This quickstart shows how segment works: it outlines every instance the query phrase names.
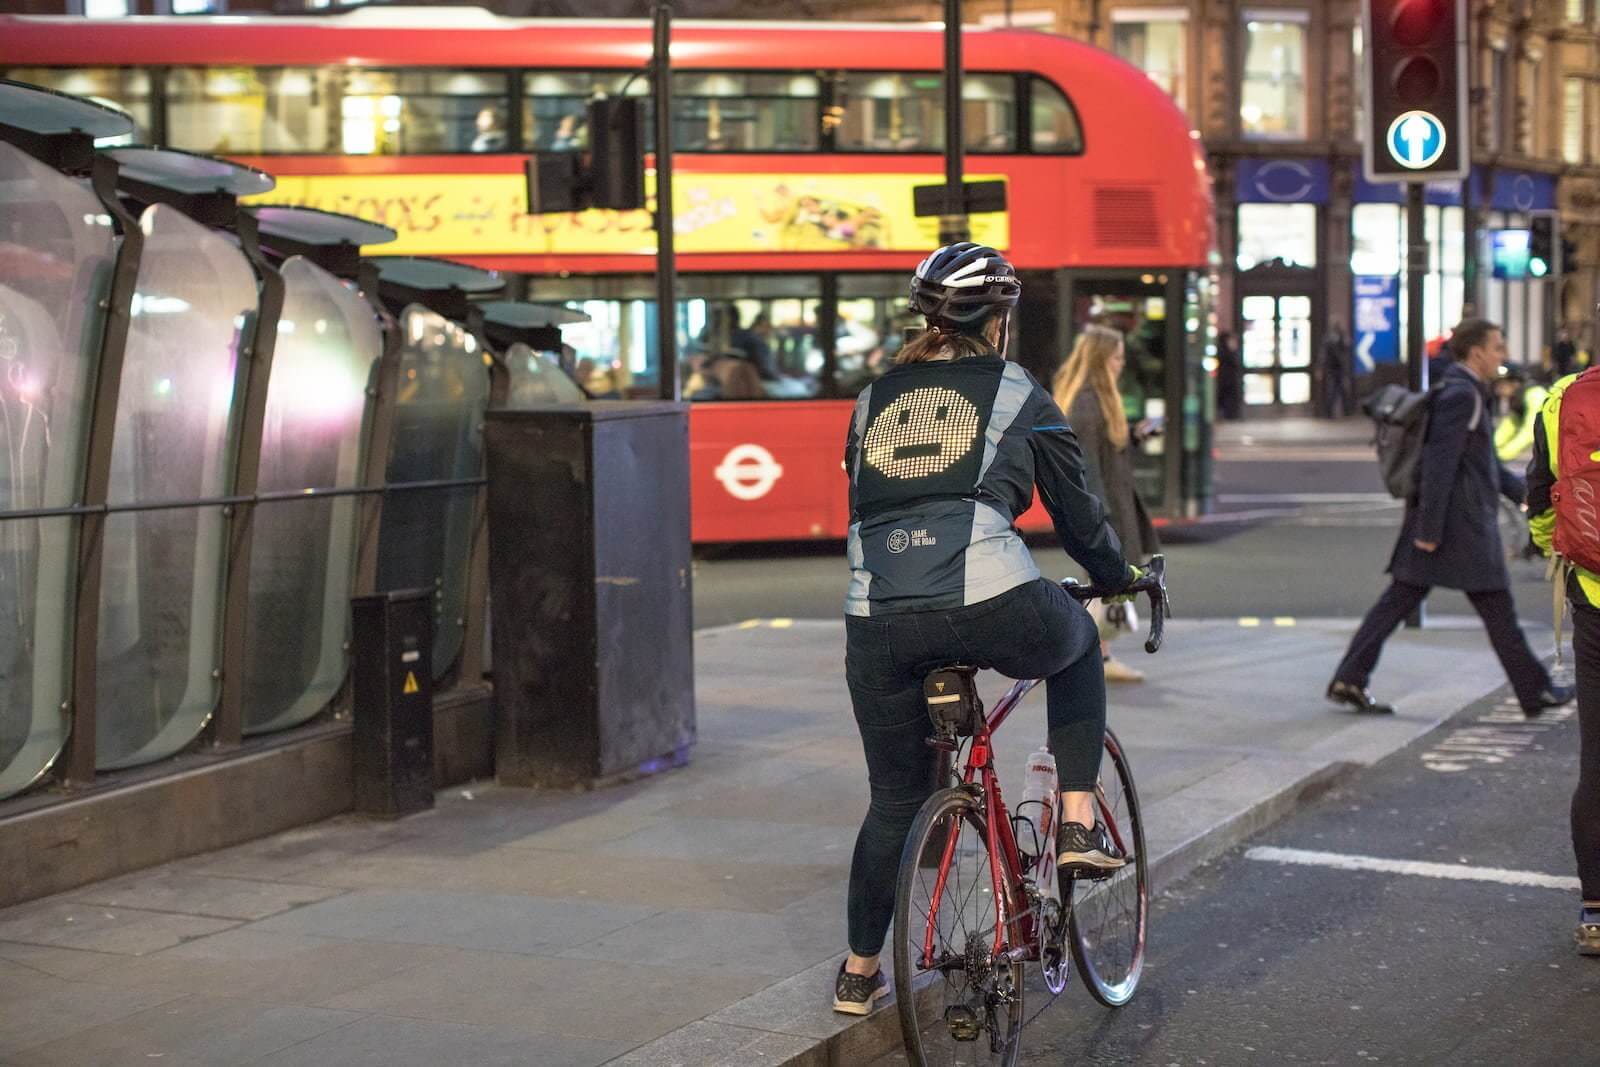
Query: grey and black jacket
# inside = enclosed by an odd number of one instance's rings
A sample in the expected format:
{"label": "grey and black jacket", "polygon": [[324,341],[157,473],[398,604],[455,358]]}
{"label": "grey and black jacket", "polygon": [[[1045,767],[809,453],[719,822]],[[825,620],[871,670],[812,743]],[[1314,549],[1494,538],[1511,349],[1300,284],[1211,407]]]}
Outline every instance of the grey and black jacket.
{"label": "grey and black jacket", "polygon": [[1093,584],[1121,588],[1129,571],[1101,501],[1088,490],[1081,447],[1057,405],[1024,368],[995,354],[958,360],[897,365],[863,391],[858,400],[845,446],[845,467],[850,479],[849,559],[852,571],[845,612],[859,616],[948,609],[982,602],[1039,577],[1039,571],[1014,525],[1038,491],[1066,552],[1086,569]]}

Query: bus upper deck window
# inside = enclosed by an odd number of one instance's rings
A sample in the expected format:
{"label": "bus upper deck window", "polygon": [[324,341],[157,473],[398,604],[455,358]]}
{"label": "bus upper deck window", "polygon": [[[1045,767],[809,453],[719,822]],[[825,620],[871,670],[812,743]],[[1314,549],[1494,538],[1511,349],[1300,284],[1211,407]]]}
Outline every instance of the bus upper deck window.
{"label": "bus upper deck window", "polygon": [[1032,147],[1035,152],[1055,154],[1078,154],[1084,150],[1082,130],[1075,109],[1063,91],[1053,83],[1042,77],[1033,76],[1031,86],[1031,125]]}
{"label": "bus upper deck window", "polygon": [[149,143],[152,139],[152,114],[150,77],[147,71],[135,68],[105,68],[14,67],[0,71],[5,78],[84,98],[125,112],[135,122],[135,129],[131,134],[100,141],[100,145]]}

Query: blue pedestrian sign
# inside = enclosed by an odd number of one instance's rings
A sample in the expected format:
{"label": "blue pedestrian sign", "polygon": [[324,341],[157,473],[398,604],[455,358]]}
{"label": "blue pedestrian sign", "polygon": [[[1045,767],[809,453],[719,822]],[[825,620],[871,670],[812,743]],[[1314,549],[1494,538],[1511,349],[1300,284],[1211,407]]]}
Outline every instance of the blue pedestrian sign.
{"label": "blue pedestrian sign", "polygon": [[1353,333],[1355,365],[1358,373],[1371,373],[1379,364],[1399,362],[1399,277],[1392,275],[1379,276],[1355,276],[1354,281]]}
{"label": "blue pedestrian sign", "polygon": [[1413,110],[1398,115],[1389,126],[1386,141],[1389,154],[1399,164],[1412,170],[1422,170],[1434,165],[1444,153],[1447,139],[1444,124],[1438,117],[1427,111]]}

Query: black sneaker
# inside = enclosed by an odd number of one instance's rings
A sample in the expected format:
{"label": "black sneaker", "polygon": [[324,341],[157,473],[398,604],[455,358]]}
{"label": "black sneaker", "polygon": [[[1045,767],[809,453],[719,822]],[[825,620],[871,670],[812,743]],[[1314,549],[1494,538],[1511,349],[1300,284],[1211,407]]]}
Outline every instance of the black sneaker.
{"label": "black sneaker", "polygon": [[1564,706],[1572,701],[1575,696],[1575,686],[1563,686],[1553,684],[1540,693],[1535,706],[1522,708],[1527,718],[1535,718],[1542,714],[1545,710]]}
{"label": "black sneaker", "polygon": [[1110,840],[1103,825],[1098,823],[1091,829],[1072,821],[1062,821],[1057,833],[1057,866],[1063,877],[1082,875],[1108,874],[1126,865],[1127,860]]}
{"label": "black sneaker", "polygon": [[1336,680],[1328,686],[1326,696],[1329,701],[1352,709],[1358,712],[1373,714],[1395,714],[1394,706],[1378,702],[1364,687]]}
{"label": "black sneaker", "polygon": [[842,961],[836,981],[833,1007],[836,1012],[865,1016],[869,1014],[877,1000],[888,993],[887,981],[881,967],[873,976],[863,976],[848,972]]}

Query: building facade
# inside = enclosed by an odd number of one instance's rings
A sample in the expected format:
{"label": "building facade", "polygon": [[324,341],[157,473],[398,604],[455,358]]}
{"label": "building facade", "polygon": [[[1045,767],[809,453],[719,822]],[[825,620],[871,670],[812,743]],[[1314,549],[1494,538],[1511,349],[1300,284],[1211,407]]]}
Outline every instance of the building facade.
{"label": "building facade", "polygon": [[[1032,28],[1082,37],[1123,56],[1168,90],[1205,141],[1215,182],[1222,328],[1235,336],[1245,363],[1247,403],[1258,411],[1305,408],[1324,399],[1320,353],[1335,327],[1349,340],[1358,373],[1399,357],[1403,326],[1405,212],[1400,186],[1368,184],[1361,175],[1362,41],[1358,0],[971,0],[964,6],[970,23]],[[1545,360],[1559,328],[1566,325],[1581,348],[1593,348],[1600,243],[1600,55],[1600,0],[1471,0],[1473,170],[1470,181],[1429,186],[1426,223],[1431,252],[1426,292],[1425,333],[1436,337],[1470,310],[1504,323],[1514,360]],[[1528,230],[1536,216],[1558,212],[1561,235],[1575,242],[1577,254],[1558,283],[1554,275],[1498,278],[1495,230]],[[929,3],[840,4],[830,12],[853,17],[926,19],[937,14]]]}

